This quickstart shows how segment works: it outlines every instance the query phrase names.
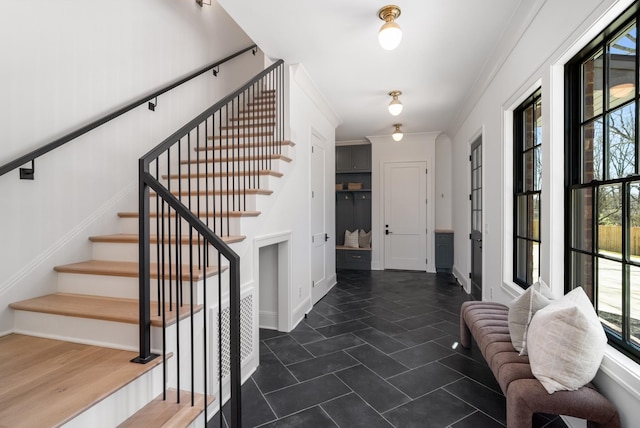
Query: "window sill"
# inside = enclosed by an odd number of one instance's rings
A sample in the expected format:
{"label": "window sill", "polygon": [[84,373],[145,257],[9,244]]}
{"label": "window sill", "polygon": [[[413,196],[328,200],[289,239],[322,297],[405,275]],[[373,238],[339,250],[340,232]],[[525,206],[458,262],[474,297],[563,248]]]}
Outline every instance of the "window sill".
{"label": "window sill", "polygon": [[608,345],[605,350],[605,354],[599,370],[632,395],[636,400],[640,400],[640,380],[639,365],[634,361],[616,349]]}
{"label": "window sill", "polygon": [[501,289],[505,294],[513,299],[519,297],[525,290],[520,287],[520,286],[513,282],[503,282],[501,285]]}

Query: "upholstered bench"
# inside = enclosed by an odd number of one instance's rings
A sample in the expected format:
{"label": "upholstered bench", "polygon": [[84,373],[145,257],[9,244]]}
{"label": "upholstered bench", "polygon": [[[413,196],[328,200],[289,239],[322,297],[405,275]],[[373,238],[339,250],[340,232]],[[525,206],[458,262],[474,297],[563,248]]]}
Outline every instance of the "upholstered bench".
{"label": "upholstered bench", "polygon": [[520,356],[513,346],[510,337],[508,323],[508,307],[498,303],[474,301],[463,302],[460,313],[460,321],[461,345],[466,348],[470,348],[472,335],[497,380],[506,398],[507,408],[507,428],[521,428],[532,427],[532,415],[537,412],[571,416],[587,420],[588,427],[620,428],[620,420],[616,408],[590,383],[574,391],[557,391],[550,395],[532,373],[528,356]]}

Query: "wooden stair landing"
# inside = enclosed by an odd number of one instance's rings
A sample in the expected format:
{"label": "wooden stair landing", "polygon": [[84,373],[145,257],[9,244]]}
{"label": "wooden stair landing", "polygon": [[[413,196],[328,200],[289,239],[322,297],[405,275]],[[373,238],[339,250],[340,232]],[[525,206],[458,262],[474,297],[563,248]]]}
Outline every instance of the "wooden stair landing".
{"label": "wooden stair landing", "polygon": [[53,427],[61,425],[163,362],[161,358],[157,358],[146,364],[134,364],[129,361],[137,356],[136,352],[112,349],[15,334],[0,337],[0,377],[2,384],[0,391],[0,426],[16,428],[29,427]]}
{"label": "wooden stair landing", "polygon": [[[190,393],[185,391],[180,391],[180,403],[177,403],[177,391],[174,389],[167,389],[167,400],[163,400],[161,395],[156,398],[135,414],[117,427],[120,428],[130,428],[151,427],[158,428],[181,427],[187,426],[197,418],[203,411],[204,398],[202,394],[195,394],[193,407]],[[213,397],[209,397],[208,401],[208,405],[214,401]]]}
{"label": "wooden stair landing", "polygon": [[[55,293],[9,304],[9,308],[16,310],[74,317],[134,324],[138,324],[139,318],[139,304],[137,299],[131,299],[95,296],[66,293]],[[157,327],[162,326],[162,317],[157,315],[158,311],[158,302],[151,301],[151,325]],[[166,325],[173,325],[176,321],[176,312],[174,303],[173,310],[166,302]],[[189,316],[191,308],[187,303],[178,308],[181,321]],[[195,305],[193,309],[196,313],[202,309],[202,305]]]}

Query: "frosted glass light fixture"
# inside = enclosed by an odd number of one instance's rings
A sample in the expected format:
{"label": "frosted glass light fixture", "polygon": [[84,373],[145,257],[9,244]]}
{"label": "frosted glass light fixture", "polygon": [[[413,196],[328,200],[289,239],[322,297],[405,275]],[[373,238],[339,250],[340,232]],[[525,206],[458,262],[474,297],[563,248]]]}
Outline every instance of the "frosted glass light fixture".
{"label": "frosted glass light fixture", "polygon": [[394,116],[397,116],[402,112],[403,106],[399,99],[398,100],[398,96],[402,94],[401,91],[392,91],[388,94],[393,97],[392,101],[389,103],[388,108],[390,114]]}
{"label": "frosted glass light fixture", "polygon": [[403,137],[403,134],[400,128],[401,124],[394,124],[395,129],[392,135],[393,140],[397,142],[401,141]]}
{"label": "frosted glass light fixture", "polygon": [[399,44],[402,37],[402,32],[399,25],[394,21],[400,16],[401,12],[400,8],[395,5],[387,5],[380,9],[378,13],[379,18],[385,22],[378,32],[378,40],[381,46],[386,50],[394,50]]}

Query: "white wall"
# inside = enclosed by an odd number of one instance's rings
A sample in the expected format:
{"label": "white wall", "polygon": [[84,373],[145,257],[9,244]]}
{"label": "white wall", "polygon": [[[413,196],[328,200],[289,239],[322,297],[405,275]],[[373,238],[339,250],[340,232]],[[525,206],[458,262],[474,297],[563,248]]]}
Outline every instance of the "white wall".
{"label": "white wall", "polygon": [[[250,40],[217,4],[202,9],[193,2],[169,0],[120,0],[98,3],[70,0],[55,2],[36,0],[29,2],[6,1],[0,3],[0,50],[2,54],[0,119],[0,164],[7,162],[103,114],[194,70],[252,44]],[[7,303],[54,291],[56,284],[52,266],[90,258],[89,235],[115,232],[117,210],[136,210],[137,159],[176,129],[261,70],[263,58],[248,53],[221,67],[217,78],[208,73],[159,98],[155,113],[143,106],[55,151],[36,160],[35,181],[20,181],[17,170],[0,177],[2,196],[0,231],[0,334],[12,330],[12,316]]]}
{"label": "white wall", "polygon": [[[242,233],[260,240],[266,239],[271,236],[285,233],[291,235],[290,282],[288,299],[287,330],[293,328],[311,308],[311,261],[310,188],[311,136],[314,131],[325,144],[326,162],[326,201],[325,206],[326,230],[331,238],[325,245],[325,276],[328,280],[329,288],[336,283],[335,264],[335,240],[333,236],[335,228],[335,204],[333,188],[335,161],[335,128],[339,121],[317,90],[302,65],[292,65],[287,68],[288,113],[289,139],[295,143],[291,156],[293,161],[283,167],[283,178],[270,181],[270,188],[275,192],[258,207],[261,214],[243,228]],[[259,272],[254,272],[254,250],[250,240],[245,240],[238,251],[241,257],[241,281],[245,286],[249,286],[259,279]],[[280,286],[284,283],[281,277]],[[279,305],[278,312],[283,309]]]}
{"label": "white wall", "polygon": [[[439,203],[438,198],[434,197],[436,185],[442,181],[448,181],[448,172],[436,167],[436,142],[439,132],[432,133],[404,134],[402,141],[396,142],[389,136],[375,136],[367,137],[372,144],[372,270],[384,270],[384,196],[383,191],[384,187],[383,174],[385,162],[399,162],[422,161],[426,162],[429,172],[427,176],[427,199],[431,201],[427,205],[427,258],[429,262],[425,269],[430,272],[435,272],[434,245],[434,237],[433,232],[436,226],[436,207]],[[444,202],[444,206],[450,202]]]}
{"label": "white wall", "polygon": [[[453,201],[453,225],[455,232],[455,250],[454,271],[468,290],[467,278],[470,262],[468,235],[470,227],[468,198],[470,183],[468,160],[471,142],[481,133],[483,140],[483,275],[484,299],[507,303],[522,290],[512,283],[512,251],[511,246],[512,226],[512,140],[511,111],[538,86],[542,86],[543,114],[543,176],[541,226],[541,275],[551,286],[555,295],[562,295],[564,290],[563,241],[564,226],[563,189],[564,106],[563,65],[607,24],[629,5],[630,1],[567,0],[563,1],[536,1],[528,4],[528,16],[524,25],[510,27],[492,59],[499,61],[487,68],[487,72],[477,80],[488,84],[476,89],[477,99],[470,99],[470,107],[457,129],[452,134],[452,162],[458,171],[452,175]],[[640,400],[640,371],[637,364],[608,347],[596,383],[616,405],[621,414],[623,426],[633,426]]]}
{"label": "white wall", "polygon": [[433,202],[435,205],[435,229],[452,229],[453,222],[452,219],[452,192],[454,191],[452,187],[452,175],[457,175],[462,173],[462,171],[452,169],[452,146],[450,138],[445,134],[441,134],[436,138],[435,151],[435,156],[436,162],[434,166],[436,179],[435,184],[435,193]]}

